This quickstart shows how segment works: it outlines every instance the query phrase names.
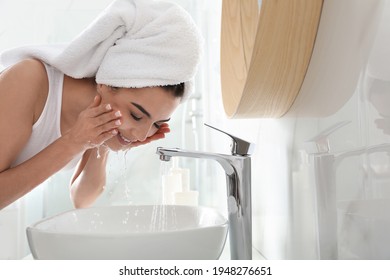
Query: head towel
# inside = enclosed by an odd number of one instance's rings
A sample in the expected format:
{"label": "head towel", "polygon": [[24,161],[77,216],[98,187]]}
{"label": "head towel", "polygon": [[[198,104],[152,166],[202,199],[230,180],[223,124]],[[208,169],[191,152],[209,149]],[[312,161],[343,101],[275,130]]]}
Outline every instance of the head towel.
{"label": "head towel", "polygon": [[193,80],[201,57],[203,40],[198,29],[189,14],[181,7],[173,3],[149,0],[116,0],[109,6],[78,36],[67,45],[26,46],[4,51],[0,57],[0,64],[6,67],[26,58],[37,58],[57,68],[67,75],[76,78],[96,77],[96,83],[117,87],[134,88],[170,85],[185,82],[185,94],[183,99],[186,99],[193,89]]}

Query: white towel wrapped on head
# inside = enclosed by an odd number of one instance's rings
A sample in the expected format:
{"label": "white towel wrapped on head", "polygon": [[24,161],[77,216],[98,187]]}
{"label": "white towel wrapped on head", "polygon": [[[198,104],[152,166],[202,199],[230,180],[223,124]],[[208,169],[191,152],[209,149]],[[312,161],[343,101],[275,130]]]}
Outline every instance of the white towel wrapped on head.
{"label": "white towel wrapped on head", "polygon": [[37,58],[57,68],[66,74],[74,78],[96,77],[97,83],[118,87],[134,88],[169,85],[185,82],[185,95],[183,99],[187,98],[193,88],[193,79],[201,56],[202,38],[190,15],[183,9],[175,4],[167,2],[148,0],[116,0],[100,14],[98,18],[93,22],[77,37],[67,45],[27,46],[8,50],[0,55],[0,64],[6,67],[26,58]]}

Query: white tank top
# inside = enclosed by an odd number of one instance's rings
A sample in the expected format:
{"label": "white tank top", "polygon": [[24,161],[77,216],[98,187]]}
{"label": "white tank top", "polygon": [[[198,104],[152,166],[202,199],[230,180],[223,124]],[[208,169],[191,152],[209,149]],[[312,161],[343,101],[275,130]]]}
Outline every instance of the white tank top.
{"label": "white tank top", "polygon": [[[48,94],[44,108],[39,118],[34,124],[32,128],[32,133],[27,143],[11,166],[12,167],[16,166],[32,157],[38,153],[60,137],[61,137],[61,131],[60,127],[62,99],[63,81],[64,77],[63,73],[50,65],[44,64],[45,66],[48,78],[49,86]],[[63,168],[66,169],[74,168],[80,159],[82,155],[81,153],[80,155],[76,157]]]}

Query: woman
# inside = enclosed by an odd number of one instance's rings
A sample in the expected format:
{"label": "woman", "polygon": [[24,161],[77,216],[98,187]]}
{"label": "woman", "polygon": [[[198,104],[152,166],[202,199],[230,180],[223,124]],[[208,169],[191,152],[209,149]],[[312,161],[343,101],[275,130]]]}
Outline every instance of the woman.
{"label": "woman", "polygon": [[0,74],[0,130],[5,133],[0,134],[0,209],[26,194],[58,171],[78,163],[71,181],[71,197],[75,207],[86,207],[92,204],[102,191],[105,184],[105,167],[109,151],[126,150],[164,137],[169,131],[168,121],[176,108],[188,95],[199,58],[199,36],[187,14],[175,5],[156,1],[134,0],[117,0],[102,13],[97,20],[72,42],[53,56],[54,51],[43,48],[24,48],[13,50],[3,55],[2,62],[8,68]]}

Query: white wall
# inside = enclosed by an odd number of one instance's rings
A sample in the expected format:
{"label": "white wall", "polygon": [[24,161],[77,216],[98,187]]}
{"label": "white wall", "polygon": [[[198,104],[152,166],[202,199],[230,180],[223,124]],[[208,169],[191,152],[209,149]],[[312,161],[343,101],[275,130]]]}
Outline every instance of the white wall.
{"label": "white wall", "polygon": [[[390,172],[389,165],[389,151],[382,147],[375,153],[363,152],[345,159],[323,170],[316,168],[314,164],[314,155],[309,155],[305,150],[305,142],[317,135],[322,131],[344,121],[350,123],[329,134],[330,155],[390,142],[389,141],[390,83],[389,74],[390,24],[389,1],[385,1],[384,14],[372,52],[366,68],[360,69],[362,74],[352,98],[335,114],[322,118],[295,118],[240,120],[227,120],[224,114],[221,101],[219,71],[214,71],[219,63],[219,46],[216,41],[209,42],[213,53],[210,57],[209,91],[204,94],[205,110],[205,120],[242,138],[252,141],[258,145],[253,157],[252,175],[253,229],[253,240],[255,248],[267,259],[315,259],[320,258],[316,188],[324,188],[336,201],[336,207],[330,211],[335,217],[338,246],[335,253],[340,258],[389,258],[389,254],[377,249],[390,241],[384,234],[378,237],[379,232],[388,232],[390,217],[384,214],[388,209],[375,208],[366,204],[374,200],[374,204],[384,206],[389,195]],[[213,150],[221,150],[225,141],[224,136],[208,132],[213,140],[210,144]],[[220,18],[220,8],[216,3],[213,8],[216,18]],[[376,228],[371,223],[378,223],[378,220],[386,221]],[[341,211],[346,207],[352,214],[344,215]],[[375,203],[385,198],[384,204]],[[222,176],[219,183],[223,184]],[[356,48],[360,47],[357,42]]]}

